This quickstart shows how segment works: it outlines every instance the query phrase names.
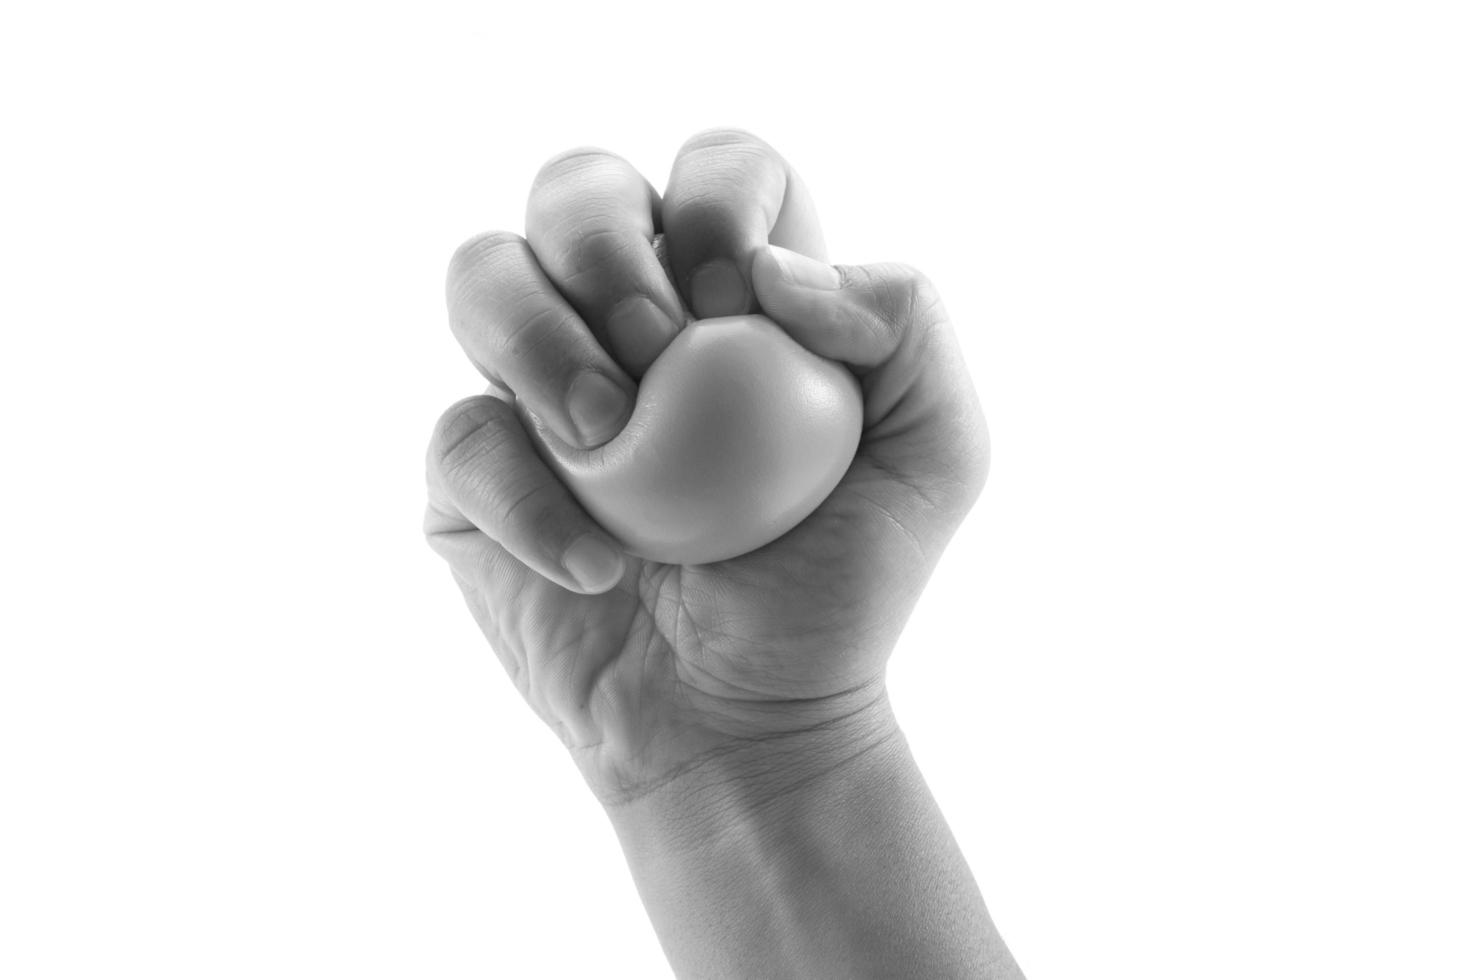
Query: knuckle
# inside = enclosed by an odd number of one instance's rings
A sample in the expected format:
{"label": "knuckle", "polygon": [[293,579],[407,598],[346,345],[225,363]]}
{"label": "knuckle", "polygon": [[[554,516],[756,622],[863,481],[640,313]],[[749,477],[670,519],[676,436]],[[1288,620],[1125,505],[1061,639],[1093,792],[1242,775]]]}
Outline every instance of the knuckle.
{"label": "knuckle", "polygon": [[565,535],[569,524],[553,478],[533,458],[514,455],[518,449],[507,444],[508,438],[481,456],[477,464],[462,474],[462,491],[486,503],[493,534],[498,540],[510,539],[531,542],[559,542]]}
{"label": "knuckle", "polygon": [[457,402],[444,412],[436,424],[430,446],[429,461],[431,469],[450,477],[458,476],[487,453],[493,446],[499,432],[503,431],[507,406],[498,400],[485,396],[474,396]]}
{"label": "knuckle", "polygon": [[923,320],[938,303],[937,293],[929,279],[918,269],[903,263],[886,263],[880,266],[874,282],[874,297],[879,314],[896,326],[904,328]]}
{"label": "knuckle", "polygon": [[912,266],[902,263],[890,262],[864,268],[858,275],[864,280],[859,283],[867,292],[875,320],[874,331],[885,334],[890,343],[906,339],[921,347],[927,347],[934,337],[934,328],[942,319],[942,307],[937,290],[926,275]]}
{"label": "knuckle", "polygon": [[738,196],[731,193],[730,183],[723,174],[715,174],[707,171],[685,180],[671,198],[667,212],[663,216],[665,230],[672,240],[685,244],[687,239],[716,240],[729,234],[731,225],[735,223],[731,205]]}
{"label": "knuckle", "polygon": [[762,139],[749,131],[736,127],[713,127],[698,132],[685,141],[679,153],[684,153],[715,150],[723,151],[728,150],[753,149],[763,153],[772,152],[771,147]]}
{"label": "knuckle", "polygon": [[504,231],[491,231],[478,234],[468,239],[457,248],[450,259],[447,280],[448,289],[451,297],[466,283],[487,275],[493,275],[494,269],[504,262],[507,256],[524,250],[526,246],[525,240],[519,235]]}
{"label": "knuckle", "polygon": [[767,208],[780,199],[781,165],[777,158],[758,147],[730,145],[709,151],[702,158],[694,159],[683,168],[676,193],[671,192],[674,220],[684,227],[710,220],[735,220],[769,225]]}
{"label": "knuckle", "polygon": [[575,182],[607,172],[610,166],[621,169],[626,164],[620,156],[596,146],[584,145],[560,152],[546,161],[537,172],[532,184],[533,193],[547,186],[569,180]]}
{"label": "knuckle", "polygon": [[564,526],[554,497],[546,483],[536,479],[522,476],[501,487],[497,508],[503,526],[517,531],[536,541],[554,541],[561,537],[560,529]]}
{"label": "knuckle", "polygon": [[[534,361],[543,350],[550,348],[555,350],[559,341],[575,335],[578,318],[574,312],[559,306],[538,306],[520,316],[497,337],[496,345],[502,358],[513,365]],[[573,367],[568,356],[562,356],[554,359],[566,362],[565,367]]]}
{"label": "knuckle", "polygon": [[566,247],[563,260],[567,278],[573,285],[582,280],[595,280],[600,282],[611,277],[627,279],[627,270],[634,267],[637,258],[634,252],[638,242],[634,237],[617,228],[602,226],[588,228],[574,235]]}
{"label": "knuckle", "polygon": [[[719,129],[705,131],[689,139],[678,153],[666,205],[671,205],[673,221],[686,227],[704,220],[703,210],[711,209],[718,213],[728,211],[733,206],[747,209],[750,220],[764,220],[762,199],[778,195],[789,169],[779,154],[758,137],[742,130]],[[665,222],[672,216],[665,213]]]}
{"label": "knuckle", "polygon": [[462,441],[447,454],[443,463],[444,480],[458,499],[478,501],[480,507],[491,515],[492,526],[485,529],[496,537],[495,529],[508,527],[511,513],[522,509],[536,488],[526,466],[517,457],[511,434],[505,428],[486,426],[472,438]]}

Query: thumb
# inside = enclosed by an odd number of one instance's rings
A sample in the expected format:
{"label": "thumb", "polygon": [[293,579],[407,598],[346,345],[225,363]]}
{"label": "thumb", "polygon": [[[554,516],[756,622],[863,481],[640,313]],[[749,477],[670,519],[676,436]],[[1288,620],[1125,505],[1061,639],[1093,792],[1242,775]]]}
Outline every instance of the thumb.
{"label": "thumb", "polygon": [[778,246],[765,246],[754,254],[751,279],[762,311],[811,352],[849,365],[862,382],[865,404],[864,451],[885,469],[915,486],[953,488],[967,506],[984,481],[989,459],[988,434],[974,386],[965,365],[959,343],[934,286],[917,270],[899,263],[832,266]]}
{"label": "thumb", "polygon": [[813,353],[846,363],[859,370],[873,368],[892,358],[907,335],[926,333],[934,328],[933,315],[939,313],[937,295],[922,273],[896,262],[862,266],[833,266],[780,246],[768,245],[754,253],[751,277],[762,311]]}

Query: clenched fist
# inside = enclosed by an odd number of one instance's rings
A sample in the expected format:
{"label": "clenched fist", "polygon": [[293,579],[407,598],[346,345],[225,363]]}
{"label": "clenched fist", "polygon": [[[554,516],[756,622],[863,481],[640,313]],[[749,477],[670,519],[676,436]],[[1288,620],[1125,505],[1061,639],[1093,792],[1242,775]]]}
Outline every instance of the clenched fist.
{"label": "clenched fist", "polygon": [[[562,737],[603,802],[622,802],[743,746],[842,727],[857,744],[882,738],[889,727],[882,699],[884,662],[944,546],[980,490],[987,468],[986,426],[944,309],[929,282],[907,266],[829,266],[815,210],[802,182],[774,149],[747,133],[720,131],[697,135],[681,149],[663,198],[625,160],[604,151],[580,148],[546,163],[531,188],[525,238],[503,231],[479,235],[456,251],[447,280],[450,321],[467,354],[492,384],[492,393],[460,401],[441,417],[429,450],[428,540],[447,559],[476,619],[528,702]],[[862,392],[862,432],[855,459],[817,511],[775,542],[732,560],[684,566],[633,558],[588,514],[538,454],[515,403],[572,446],[595,447],[614,437],[628,420],[642,375],[685,324],[685,304],[701,318],[761,311],[805,349],[850,367]],[[674,277],[671,282],[653,247],[660,232]]]}

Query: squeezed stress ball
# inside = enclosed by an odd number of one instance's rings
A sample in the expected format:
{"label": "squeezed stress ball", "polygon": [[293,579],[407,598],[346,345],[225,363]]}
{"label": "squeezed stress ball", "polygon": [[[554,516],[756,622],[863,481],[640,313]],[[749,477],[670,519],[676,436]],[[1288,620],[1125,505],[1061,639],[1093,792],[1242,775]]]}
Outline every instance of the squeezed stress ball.
{"label": "squeezed stress ball", "polygon": [[853,459],[861,433],[863,406],[859,383],[845,366],[807,351],[764,315],[748,315],[696,320],[680,331],[642,377],[632,415],[623,430],[604,446],[586,451],[564,442],[527,411],[521,412],[539,452],[591,515],[634,554],[665,563],[700,564],[739,556],[775,540],[806,518],[836,486]]}

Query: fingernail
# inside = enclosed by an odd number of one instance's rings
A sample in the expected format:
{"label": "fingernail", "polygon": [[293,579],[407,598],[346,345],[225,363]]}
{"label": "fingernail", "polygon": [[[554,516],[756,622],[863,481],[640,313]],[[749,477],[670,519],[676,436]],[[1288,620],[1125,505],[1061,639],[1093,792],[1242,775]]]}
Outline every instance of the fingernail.
{"label": "fingernail", "polygon": [[841,284],[840,274],[833,266],[793,251],[774,245],[768,245],[768,249],[778,265],[783,278],[799,286],[823,290],[837,290]]}
{"label": "fingernail", "polygon": [[672,320],[647,296],[635,296],[618,304],[609,315],[608,322],[609,341],[625,367],[638,372],[647,369],[678,332]]}
{"label": "fingernail", "polygon": [[580,536],[566,551],[563,557],[563,565],[580,587],[590,593],[601,593],[615,585],[621,578],[624,568],[624,557],[599,536],[591,533]]}
{"label": "fingernail", "polygon": [[691,306],[696,317],[706,318],[744,314],[749,311],[749,291],[746,281],[734,263],[727,259],[715,259],[705,263],[694,272],[690,281]]}
{"label": "fingernail", "polygon": [[603,444],[619,431],[625,420],[630,406],[629,398],[618,385],[600,372],[589,370],[578,376],[571,385],[568,395],[568,412],[584,447],[588,448]]}

